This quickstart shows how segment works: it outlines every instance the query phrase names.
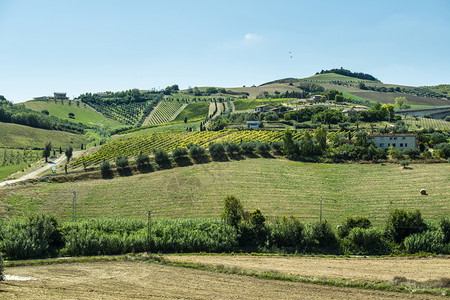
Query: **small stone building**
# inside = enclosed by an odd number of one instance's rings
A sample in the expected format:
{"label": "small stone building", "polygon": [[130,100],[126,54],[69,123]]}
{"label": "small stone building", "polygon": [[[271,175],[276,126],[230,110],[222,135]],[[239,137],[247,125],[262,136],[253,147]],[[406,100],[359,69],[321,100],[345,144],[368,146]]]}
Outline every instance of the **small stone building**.
{"label": "small stone building", "polygon": [[373,142],[377,148],[388,149],[390,148],[404,150],[410,148],[418,148],[418,134],[390,134],[392,133],[384,134],[369,134],[368,137],[369,142]]}

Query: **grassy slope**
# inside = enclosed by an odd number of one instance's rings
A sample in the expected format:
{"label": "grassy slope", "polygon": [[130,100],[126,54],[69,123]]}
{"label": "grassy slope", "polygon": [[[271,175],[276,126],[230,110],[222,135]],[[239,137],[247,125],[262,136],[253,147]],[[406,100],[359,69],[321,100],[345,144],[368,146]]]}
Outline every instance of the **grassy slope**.
{"label": "grassy slope", "polygon": [[[450,214],[449,200],[450,164],[413,164],[411,169],[403,169],[398,165],[334,164],[316,164],[296,162],[279,159],[247,159],[239,161],[210,163],[109,180],[97,180],[61,183],[41,183],[34,185],[19,186],[0,190],[0,201],[11,206],[0,205],[1,211],[12,209],[7,213],[2,213],[2,217],[27,214],[34,212],[50,213],[67,220],[71,217],[72,203],[72,191],[77,189],[77,213],[79,218],[98,217],[124,217],[144,219],[146,210],[151,209],[156,211],[155,218],[191,218],[219,216],[222,210],[223,200],[227,195],[235,195],[241,200],[246,210],[260,208],[265,215],[270,217],[283,215],[300,217],[302,221],[309,222],[319,219],[319,198],[323,195],[323,217],[331,221],[333,225],[339,224],[348,216],[366,215],[370,217],[376,225],[382,225],[390,211],[395,208],[420,209],[426,219],[434,220]],[[427,191],[429,196],[420,196],[418,191],[424,187]]]}
{"label": "grassy slope", "polygon": [[24,164],[15,165],[0,167],[0,181],[5,178],[12,174],[22,170],[29,164],[27,163],[22,163]]}
{"label": "grassy slope", "polygon": [[191,103],[175,118],[174,122],[177,122],[184,121],[185,117],[189,118],[188,119],[188,122],[196,121],[197,120],[201,120],[207,117],[209,110],[209,105],[211,105],[207,102],[202,102],[198,103]]}
{"label": "grassy slope", "polygon": [[267,104],[278,105],[284,102],[286,102],[290,100],[288,99],[241,99],[233,101],[235,106],[236,111],[253,109],[254,107]]}
{"label": "grassy slope", "polygon": [[[93,110],[88,107],[85,108],[82,102],[79,107],[73,102],[69,107],[68,100],[66,100],[63,106],[59,100],[56,105],[53,101],[28,101],[23,104],[28,108],[37,111],[47,110],[50,114],[59,118],[68,120],[72,122],[85,124],[89,126],[98,125],[107,125],[113,127],[123,125],[117,121],[107,118],[97,112]],[[75,119],[68,118],[68,113],[73,112],[75,115]]]}
{"label": "grassy slope", "polygon": [[326,82],[335,81],[354,82],[358,83],[361,82],[372,82],[374,81],[359,79],[360,78],[351,77],[333,73],[327,73],[323,74],[319,74],[308,77],[302,80],[312,82]]}
{"label": "grassy slope", "polygon": [[74,149],[79,149],[82,143],[86,144],[88,141],[82,136],[71,133],[61,131],[47,130],[9,123],[0,123],[0,147],[13,148],[25,148],[29,149],[36,148],[42,149],[44,146],[46,141],[51,141],[54,149],[59,149],[59,147],[64,147],[69,144],[73,145]]}

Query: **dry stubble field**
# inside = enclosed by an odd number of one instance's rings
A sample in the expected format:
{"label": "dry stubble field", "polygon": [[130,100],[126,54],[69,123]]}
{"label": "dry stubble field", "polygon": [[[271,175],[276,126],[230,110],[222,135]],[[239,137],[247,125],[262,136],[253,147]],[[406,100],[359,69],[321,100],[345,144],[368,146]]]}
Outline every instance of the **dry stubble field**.
{"label": "dry stubble field", "polygon": [[[7,274],[19,276],[31,276],[39,279],[32,281],[7,281],[0,284],[0,298],[5,299],[140,299],[271,299],[440,299],[444,297],[425,295],[414,295],[390,292],[335,287],[255,278],[246,276],[214,273],[206,271],[196,270],[163,265],[129,262],[105,262],[103,263],[80,263],[38,266],[16,267],[6,269]],[[390,264],[386,262],[386,268],[390,268]]]}

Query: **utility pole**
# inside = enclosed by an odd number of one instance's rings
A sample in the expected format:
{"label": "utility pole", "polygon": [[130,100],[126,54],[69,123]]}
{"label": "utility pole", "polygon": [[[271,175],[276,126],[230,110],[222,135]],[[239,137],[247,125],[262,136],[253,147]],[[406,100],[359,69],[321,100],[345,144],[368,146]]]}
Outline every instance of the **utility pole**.
{"label": "utility pole", "polygon": [[320,224],[322,220],[322,194],[320,197]]}
{"label": "utility pole", "polygon": [[76,219],[76,190],[73,190],[73,220],[75,223]]}
{"label": "utility pole", "polygon": [[152,213],[151,215],[151,210],[148,210],[148,213],[146,214],[148,218],[148,223],[147,240],[147,252],[149,252],[150,248],[150,223],[151,217]]}

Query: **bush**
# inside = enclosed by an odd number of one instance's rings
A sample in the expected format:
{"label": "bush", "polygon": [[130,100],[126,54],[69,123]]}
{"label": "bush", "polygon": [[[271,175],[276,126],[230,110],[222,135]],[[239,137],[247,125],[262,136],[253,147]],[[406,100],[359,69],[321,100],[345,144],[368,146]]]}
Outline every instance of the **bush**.
{"label": "bush", "polygon": [[273,147],[271,148],[279,154],[281,154],[283,150],[284,146],[283,145],[283,141],[274,141],[276,142],[272,142],[271,146]]}
{"label": "bush", "polygon": [[337,233],[340,238],[344,238],[348,236],[349,232],[354,228],[362,228],[367,229],[371,227],[371,223],[368,217],[347,217],[344,225],[340,226]]}
{"label": "bush", "polygon": [[105,161],[100,164],[100,168],[101,174],[103,178],[108,178],[112,176],[111,167],[109,162],[107,161]]}
{"label": "bush", "polygon": [[410,162],[409,160],[402,160],[400,163],[401,166],[405,169],[409,166]]}
{"label": "bush", "polygon": [[209,145],[209,152],[213,160],[221,160],[225,158],[226,158],[224,146],[220,143],[213,143]]}
{"label": "bush", "polygon": [[222,216],[227,223],[234,227],[238,227],[239,224],[243,217],[244,212],[243,207],[239,199],[238,200],[235,196],[231,195],[232,196],[227,196],[224,200],[224,210],[222,214]]}
{"label": "bush", "polygon": [[435,151],[436,150],[439,150],[440,154],[443,158],[450,158],[450,143],[441,143],[434,146]]}
{"label": "bush", "polygon": [[4,263],[1,253],[0,254],[0,281],[3,281],[5,279],[4,274]]}
{"label": "bush", "polygon": [[169,157],[166,151],[162,149],[154,149],[153,153],[154,153],[155,158],[155,162],[157,163],[159,167],[169,167],[171,164]]}
{"label": "bush", "polygon": [[350,254],[355,254],[364,255],[368,254],[372,255],[376,254],[379,255],[386,254],[390,253],[389,244],[385,239],[383,235],[382,231],[378,230],[374,228],[361,228],[355,227],[349,232],[348,236],[344,239],[342,243],[343,247],[345,253]]}
{"label": "bush", "polygon": [[421,214],[419,210],[413,212],[409,212],[399,209],[395,209],[397,210],[392,211],[389,217],[386,227],[386,232],[387,236],[395,242],[401,244],[406,237],[412,234],[416,233],[420,233],[426,230],[427,227],[422,218]]}
{"label": "bush", "polygon": [[116,157],[115,160],[116,167],[123,169],[127,167],[129,165],[129,161],[127,156],[124,156],[120,155]]}
{"label": "bush", "polygon": [[269,233],[269,246],[279,248],[290,250],[300,250],[303,245],[303,239],[304,225],[298,220],[293,217],[284,217],[268,225]]}
{"label": "bush", "polygon": [[407,155],[412,159],[414,159],[420,156],[420,150],[417,148],[408,148],[403,151],[403,155]]}
{"label": "bush", "polygon": [[401,150],[399,149],[392,149],[392,148],[388,150],[388,154],[394,159],[399,159],[397,160],[403,159],[403,154]]}
{"label": "bush", "polygon": [[186,148],[177,148],[173,150],[172,155],[173,159],[176,161],[178,161],[184,158],[188,155],[188,152]]}
{"label": "bush", "polygon": [[64,245],[62,236],[57,227],[58,225],[56,220],[54,217],[43,215],[37,215],[35,216],[31,216],[22,221],[13,221],[2,228],[2,240],[0,244],[1,252],[5,254],[10,259],[21,259],[40,258],[52,256],[56,256],[58,254],[58,250]]}
{"label": "bush", "polygon": [[450,254],[450,244],[444,240],[446,239],[444,233],[440,230],[435,231],[424,231],[426,232],[411,235],[405,238],[404,243],[405,248],[407,252],[412,253],[427,252],[445,254]]}
{"label": "bush", "polygon": [[241,147],[241,151],[245,154],[250,155],[254,153],[256,148],[256,146],[255,142],[244,142],[246,143],[242,143],[240,147]]}
{"label": "bush", "polygon": [[192,159],[197,162],[200,162],[206,159],[206,150],[200,146],[194,145],[189,148],[189,154]]}
{"label": "bush", "polygon": [[241,150],[239,145],[235,143],[231,142],[225,144],[225,149],[229,156],[235,156],[239,154],[240,150]]}
{"label": "bush", "polygon": [[307,227],[305,238],[305,250],[309,252],[321,252],[330,253],[338,251],[338,244],[337,239],[334,233],[331,228],[331,226],[325,219],[324,221],[315,223]]}
{"label": "bush", "polygon": [[439,227],[443,234],[444,234],[445,242],[445,243],[449,243],[450,241],[450,219],[446,218],[441,218],[439,221]]}
{"label": "bush", "polygon": [[139,167],[143,167],[145,164],[149,164],[150,163],[150,159],[148,155],[146,154],[140,153],[136,156],[135,160],[136,164]]}
{"label": "bush", "polygon": [[268,143],[262,142],[261,142],[257,144],[256,148],[256,152],[261,155],[266,156],[270,154],[271,147]]}

